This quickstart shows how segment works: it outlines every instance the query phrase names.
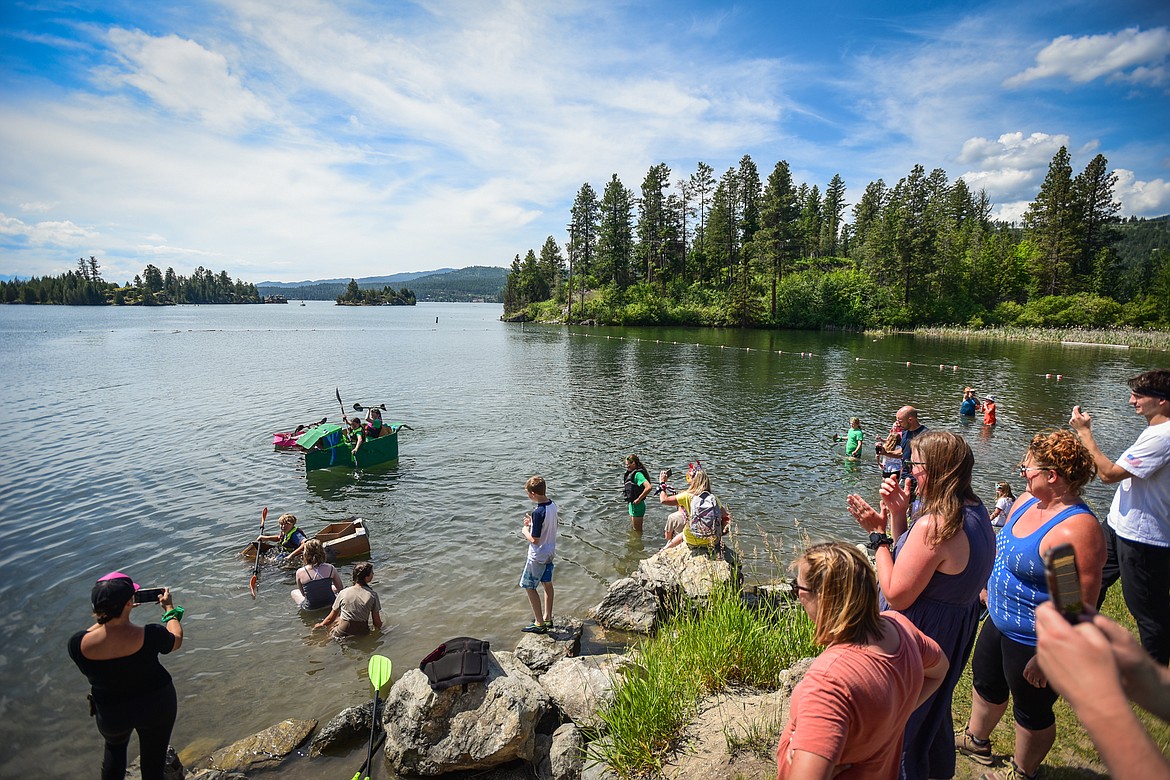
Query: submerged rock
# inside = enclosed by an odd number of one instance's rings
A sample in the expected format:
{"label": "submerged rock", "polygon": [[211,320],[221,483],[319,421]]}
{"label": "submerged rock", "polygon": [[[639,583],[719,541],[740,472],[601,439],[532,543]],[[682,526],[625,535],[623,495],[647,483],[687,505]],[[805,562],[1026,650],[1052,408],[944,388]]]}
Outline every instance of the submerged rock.
{"label": "submerged rock", "polygon": [[[163,780],[184,780],[185,774],[185,769],[175,750],[172,746],[168,746],[163,775]],[[126,775],[126,780],[141,780],[140,756],[136,756],[128,765]]]}
{"label": "submerged rock", "polygon": [[276,766],[305,740],[317,725],[317,720],[304,720],[288,719],[250,737],[238,741],[214,753],[209,760],[210,768],[230,772],[272,768]]}
{"label": "submerged rock", "polygon": [[[315,735],[310,745],[309,752],[310,758],[337,748],[344,749],[369,739],[372,723],[375,719],[370,715],[374,704],[372,700],[361,705],[347,708],[336,715]],[[378,702],[377,716],[379,719],[384,707],[384,702],[380,698]]]}

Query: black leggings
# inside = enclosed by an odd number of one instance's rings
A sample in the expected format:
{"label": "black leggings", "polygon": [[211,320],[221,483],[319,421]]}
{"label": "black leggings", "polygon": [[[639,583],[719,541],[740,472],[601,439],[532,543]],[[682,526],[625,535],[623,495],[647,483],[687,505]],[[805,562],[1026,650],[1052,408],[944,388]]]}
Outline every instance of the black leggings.
{"label": "black leggings", "polygon": [[994,705],[1006,704],[1010,694],[1013,702],[1013,718],[1018,725],[1030,731],[1040,731],[1055,724],[1053,706],[1058,696],[1050,687],[1036,688],[1023,677],[1023,669],[1036,653],[1035,647],[1019,643],[1002,635],[990,618],[984,621],[972,655],[972,670],[974,689],[984,700]]}
{"label": "black leggings", "polygon": [[105,740],[101,780],[124,780],[127,763],[127,748],[132,731],[137,731],[140,743],[141,769],[142,780],[162,780],[171,733],[177,716],[177,697],[172,683],[155,691],[135,696],[103,697],[95,694],[96,722],[99,731]]}

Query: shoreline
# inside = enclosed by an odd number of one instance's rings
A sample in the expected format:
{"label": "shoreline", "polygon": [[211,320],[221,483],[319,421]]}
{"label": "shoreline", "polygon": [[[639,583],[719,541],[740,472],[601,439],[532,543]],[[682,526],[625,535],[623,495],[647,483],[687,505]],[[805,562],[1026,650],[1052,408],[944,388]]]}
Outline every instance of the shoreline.
{"label": "shoreline", "polygon": [[1123,349],[1140,349],[1165,352],[1170,351],[1170,332],[1130,328],[1102,329],[1056,328],[1025,328],[1010,326],[973,329],[965,326],[925,326],[909,330],[876,328],[861,331],[866,335],[879,337],[889,335],[910,335],[946,339],[979,339],[987,341],[1029,341],[1059,344],[1066,346]]}

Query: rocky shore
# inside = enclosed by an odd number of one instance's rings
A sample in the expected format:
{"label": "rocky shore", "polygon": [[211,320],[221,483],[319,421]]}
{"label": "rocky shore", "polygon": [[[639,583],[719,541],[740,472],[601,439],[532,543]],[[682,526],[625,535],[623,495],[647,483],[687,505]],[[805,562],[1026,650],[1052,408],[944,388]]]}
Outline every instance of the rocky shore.
{"label": "rocky shore", "polygon": [[[574,618],[559,621],[549,634],[524,634],[512,651],[491,650],[487,679],[436,691],[415,664],[393,684],[375,714],[372,701],[344,709],[319,729],[316,721],[286,720],[183,766],[173,749],[167,780],[249,780],[273,773],[298,750],[312,761],[315,756],[353,752],[368,739],[373,719],[381,726],[375,776],[431,776],[474,771],[477,778],[599,779],[611,776],[605,766],[586,764],[587,739],[605,738],[596,714],[611,698],[617,673],[633,661],[621,652],[582,653],[582,633],[614,631],[652,634],[663,617],[686,599],[702,600],[719,584],[739,581],[733,552],[716,559],[684,546],[663,551],[643,561],[633,575],[613,583],[600,604],[590,611],[588,622]],[[704,779],[715,776],[774,777],[774,758],[751,751],[731,751],[727,746],[784,720],[790,691],[803,674],[807,661],[793,667],[779,691],[764,692],[748,690],[723,693],[708,699],[670,764],[668,777]],[[772,590],[751,588],[743,594],[749,599],[780,599],[787,585]],[[127,777],[138,779],[135,766]]]}

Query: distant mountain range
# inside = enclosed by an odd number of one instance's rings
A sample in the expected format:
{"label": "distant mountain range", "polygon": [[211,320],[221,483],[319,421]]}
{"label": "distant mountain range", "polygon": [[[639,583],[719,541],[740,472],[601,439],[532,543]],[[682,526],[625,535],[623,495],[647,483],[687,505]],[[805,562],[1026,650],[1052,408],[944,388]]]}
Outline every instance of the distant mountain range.
{"label": "distant mountain range", "polygon": [[[407,287],[414,292],[418,301],[465,302],[474,301],[501,302],[508,269],[495,267],[472,266],[461,269],[440,269],[429,271],[400,273],[386,276],[365,277],[354,279],[361,289],[381,289],[387,286],[398,288]],[[333,300],[345,292],[351,278],[338,278],[297,282],[263,282],[255,284],[261,296],[282,295],[291,299],[316,300]]]}

